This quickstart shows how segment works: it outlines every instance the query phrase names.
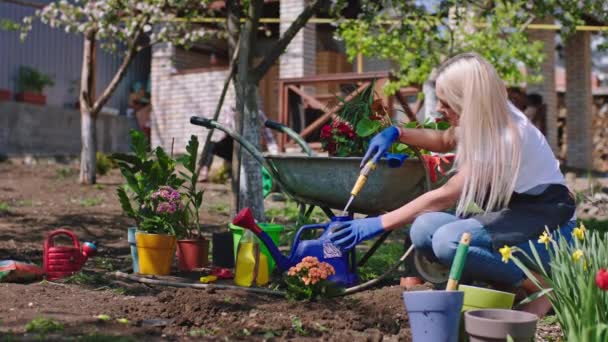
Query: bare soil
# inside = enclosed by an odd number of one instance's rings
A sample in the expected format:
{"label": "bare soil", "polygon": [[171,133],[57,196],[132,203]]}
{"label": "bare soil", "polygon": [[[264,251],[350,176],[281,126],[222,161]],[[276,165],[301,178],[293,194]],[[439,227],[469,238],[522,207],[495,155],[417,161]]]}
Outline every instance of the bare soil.
{"label": "bare soil", "polygon": [[[410,341],[409,327],[398,286],[388,286],[347,297],[317,302],[294,303],[281,298],[233,290],[178,289],[158,286],[150,286],[114,278],[112,272],[118,270],[130,272],[130,259],[125,230],[133,223],[122,214],[115,193],[116,187],[123,182],[117,169],[99,178],[96,186],[82,186],[77,183],[77,164],[40,163],[29,165],[14,161],[0,163],[0,260],[9,259],[32,262],[42,265],[42,245],[49,231],[63,226],[75,232],[81,241],[97,241],[99,254],[87,262],[83,274],[66,282],[53,283],[44,281],[27,284],[0,283],[0,340],[79,340],[83,341],[126,340],[303,340],[350,341]],[[205,183],[204,208],[202,219],[208,232],[227,229],[229,200],[228,186]],[[64,325],[61,330],[44,334],[26,331],[27,323],[39,317],[56,320]],[[554,325],[541,331],[541,336],[555,336]],[[96,317],[101,314],[110,316],[110,320],[104,322]]]}

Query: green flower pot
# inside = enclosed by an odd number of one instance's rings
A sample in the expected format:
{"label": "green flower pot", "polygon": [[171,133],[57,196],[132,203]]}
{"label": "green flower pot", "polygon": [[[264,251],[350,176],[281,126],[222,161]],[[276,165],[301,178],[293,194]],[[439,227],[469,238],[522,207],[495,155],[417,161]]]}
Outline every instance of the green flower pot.
{"label": "green flower pot", "polygon": [[[280,239],[280,235],[284,230],[284,226],[282,225],[270,223],[259,223],[260,228],[269,235],[273,242],[278,246]],[[235,261],[239,242],[243,234],[243,228],[235,225],[231,223],[229,227],[233,235],[234,251],[234,255]],[[268,262],[268,269],[269,273],[272,273],[275,267],[275,261],[268,250],[266,246],[262,243],[260,243],[260,251],[265,255]]]}
{"label": "green flower pot", "polygon": [[463,285],[459,285],[459,290],[464,292],[464,303],[462,308],[462,312],[475,309],[511,309],[514,303],[515,294],[507,292],[499,291],[485,288]]}

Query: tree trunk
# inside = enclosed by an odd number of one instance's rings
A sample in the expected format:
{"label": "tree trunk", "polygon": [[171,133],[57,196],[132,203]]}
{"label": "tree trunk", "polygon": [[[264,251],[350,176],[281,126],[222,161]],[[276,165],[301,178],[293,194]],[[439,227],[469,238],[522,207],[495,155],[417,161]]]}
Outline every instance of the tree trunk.
{"label": "tree trunk", "polygon": [[81,149],[80,172],[79,180],[81,184],[96,184],[96,125],[97,113],[93,111],[93,107],[95,96],[94,92],[95,72],[95,52],[96,48],[95,39],[95,31],[91,30],[85,34],[83,54],[83,62],[81,72],[80,108],[81,116]]}
{"label": "tree trunk", "polygon": [[82,147],[81,151],[80,172],[80,184],[95,184],[96,180],[96,117],[86,110],[81,110],[81,141]]}

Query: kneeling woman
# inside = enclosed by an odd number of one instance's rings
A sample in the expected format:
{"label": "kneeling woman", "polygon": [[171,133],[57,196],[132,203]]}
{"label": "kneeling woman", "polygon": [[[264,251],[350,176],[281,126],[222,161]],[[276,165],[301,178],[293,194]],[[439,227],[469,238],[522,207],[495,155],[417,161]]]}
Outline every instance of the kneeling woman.
{"label": "kneeling woman", "polygon": [[[334,243],[342,249],[349,249],[362,241],[413,222],[410,233],[413,244],[430,258],[446,265],[451,265],[462,232],[469,231],[472,237],[464,272],[469,278],[523,288],[528,294],[539,290],[513,262],[503,263],[498,249],[506,245],[529,251],[529,241],[536,242],[546,227],[551,231],[559,230],[565,239],[570,239],[574,224],[575,201],[565,184],[565,179],[559,168],[559,164],[544,137],[520,111],[508,101],[505,85],[491,64],[477,54],[467,53],[455,57],[445,62],[438,70],[436,79],[437,111],[444,115],[452,127],[446,131],[389,127],[372,139],[363,163],[371,158],[377,161],[397,139],[401,142],[435,152],[447,152],[456,150],[455,173],[442,187],[426,193],[400,208],[379,217],[354,220],[343,225],[331,236]],[[543,315],[551,308],[545,296],[527,305],[524,310]],[[545,264],[549,261],[548,252],[543,244],[538,249]],[[473,202],[482,208],[482,213],[472,214],[468,209]],[[456,215],[442,212],[456,206]]]}

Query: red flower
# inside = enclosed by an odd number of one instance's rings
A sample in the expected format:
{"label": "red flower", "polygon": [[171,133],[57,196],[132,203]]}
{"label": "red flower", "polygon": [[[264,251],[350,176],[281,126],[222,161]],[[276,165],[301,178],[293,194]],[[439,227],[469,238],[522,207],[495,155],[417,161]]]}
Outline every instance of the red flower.
{"label": "red flower", "polygon": [[599,288],[605,291],[608,291],[608,272],[606,269],[602,268],[597,272],[596,279],[596,283]]}
{"label": "red flower", "polygon": [[325,146],[325,150],[331,154],[334,154],[336,152],[337,146],[335,142],[330,142]]}
{"label": "red flower", "polygon": [[347,124],[343,123],[338,126],[338,130],[341,135],[345,135],[348,136],[352,131],[352,129]]}
{"label": "red flower", "polygon": [[332,129],[330,125],[324,125],[321,131],[320,137],[323,139],[325,139],[331,137],[331,131]]}

